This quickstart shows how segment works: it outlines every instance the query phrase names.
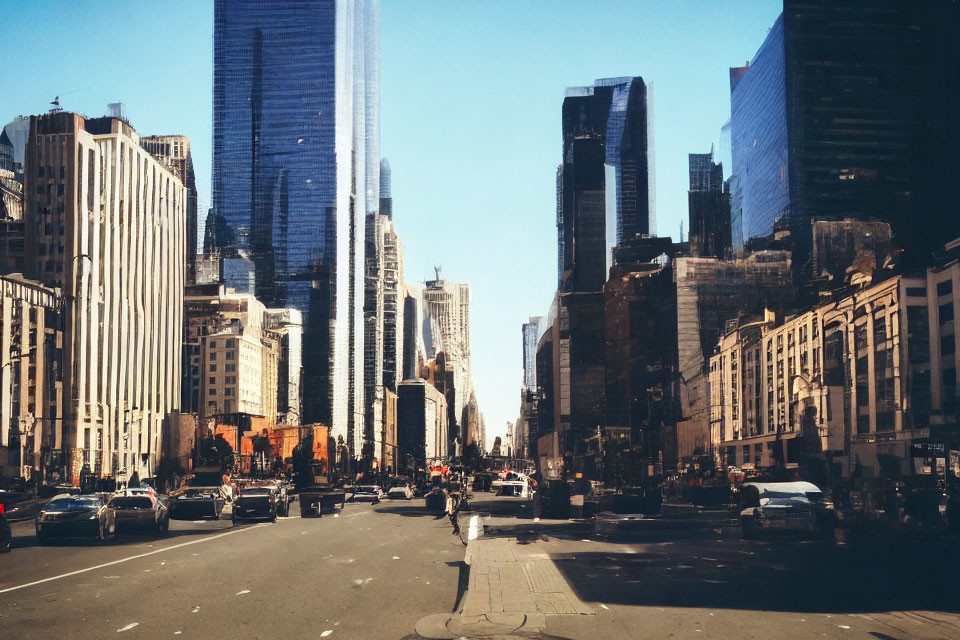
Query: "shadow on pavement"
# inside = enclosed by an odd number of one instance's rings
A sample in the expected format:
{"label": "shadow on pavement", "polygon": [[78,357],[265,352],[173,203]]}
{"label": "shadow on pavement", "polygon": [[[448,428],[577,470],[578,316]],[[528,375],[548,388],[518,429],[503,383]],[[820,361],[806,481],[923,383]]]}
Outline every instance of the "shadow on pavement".
{"label": "shadow on pavement", "polygon": [[854,549],[812,543],[716,541],[651,545],[636,553],[616,553],[594,552],[553,554],[553,560],[581,600],[611,604],[671,607],[722,608],[795,612],[859,613],[917,609],[960,613],[960,600],[957,596],[956,577],[960,562],[917,549],[882,555],[871,549]]}

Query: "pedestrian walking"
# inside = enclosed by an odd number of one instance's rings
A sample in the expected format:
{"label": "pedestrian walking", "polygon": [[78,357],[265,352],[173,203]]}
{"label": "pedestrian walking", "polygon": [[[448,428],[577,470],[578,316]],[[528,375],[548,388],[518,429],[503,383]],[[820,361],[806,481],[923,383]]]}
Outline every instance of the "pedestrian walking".
{"label": "pedestrian walking", "polygon": [[462,505],[462,501],[459,496],[455,493],[447,490],[446,509],[446,513],[448,515],[453,528],[452,534],[457,535],[461,534],[458,520],[458,515]]}

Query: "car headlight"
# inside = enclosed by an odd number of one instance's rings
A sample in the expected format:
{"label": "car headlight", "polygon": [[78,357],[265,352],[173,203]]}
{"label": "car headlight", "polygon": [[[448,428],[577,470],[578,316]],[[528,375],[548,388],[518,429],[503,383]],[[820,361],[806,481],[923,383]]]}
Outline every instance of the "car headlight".
{"label": "car headlight", "polygon": [[99,515],[99,514],[95,512],[91,514],[88,519],[92,520],[97,519],[98,519]]}

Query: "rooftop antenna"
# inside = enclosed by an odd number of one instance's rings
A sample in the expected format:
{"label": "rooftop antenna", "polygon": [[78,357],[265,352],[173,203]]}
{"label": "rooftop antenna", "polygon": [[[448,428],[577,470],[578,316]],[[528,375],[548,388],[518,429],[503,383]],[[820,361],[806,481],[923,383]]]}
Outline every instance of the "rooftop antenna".
{"label": "rooftop antenna", "polygon": [[78,92],[85,91],[91,88],[91,87],[81,89],[68,91],[55,96],[54,100],[49,103],[54,106],[50,110],[51,113],[58,113],[63,111],[60,102],[60,96],[67,95]]}
{"label": "rooftop antenna", "polygon": [[435,274],[435,279],[440,282],[440,273],[442,266],[442,265],[438,266],[434,266]]}

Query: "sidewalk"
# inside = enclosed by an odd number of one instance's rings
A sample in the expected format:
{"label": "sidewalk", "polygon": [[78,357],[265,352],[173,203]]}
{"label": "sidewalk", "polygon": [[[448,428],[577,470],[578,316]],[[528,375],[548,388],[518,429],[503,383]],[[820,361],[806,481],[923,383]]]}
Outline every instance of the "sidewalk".
{"label": "sidewalk", "polygon": [[[467,637],[520,637],[541,632],[546,626],[546,615],[557,616],[591,615],[596,612],[578,598],[548,555],[519,537],[477,537],[468,542],[465,561],[470,568],[468,588],[457,612],[453,614],[440,614],[422,619],[415,628],[421,637],[443,639]],[[485,528],[515,524],[517,520],[501,518],[482,518],[475,514],[471,519],[471,537]],[[524,520],[523,527],[545,528],[558,524],[571,524],[567,521],[533,523]]]}

